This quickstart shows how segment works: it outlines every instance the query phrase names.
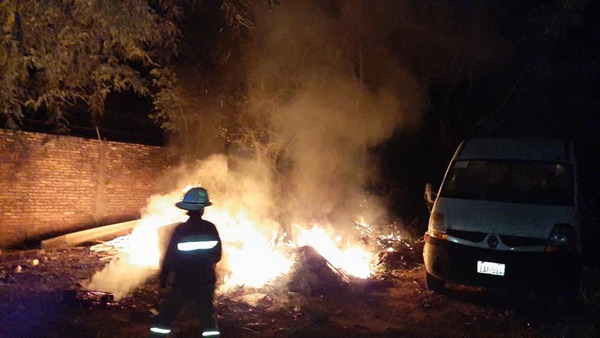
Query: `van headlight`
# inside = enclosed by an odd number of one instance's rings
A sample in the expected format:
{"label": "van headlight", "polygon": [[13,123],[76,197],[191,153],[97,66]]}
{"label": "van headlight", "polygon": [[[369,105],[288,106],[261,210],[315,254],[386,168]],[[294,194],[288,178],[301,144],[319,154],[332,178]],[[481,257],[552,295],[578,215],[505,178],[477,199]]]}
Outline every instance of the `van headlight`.
{"label": "van headlight", "polygon": [[547,252],[570,251],[576,247],[576,233],[574,227],[570,225],[566,224],[556,224],[553,228],[548,239],[547,244],[543,251]]}
{"label": "van headlight", "polygon": [[444,215],[439,212],[434,212],[430,215],[428,227],[428,232],[429,236],[436,238],[445,240],[447,239],[445,222]]}

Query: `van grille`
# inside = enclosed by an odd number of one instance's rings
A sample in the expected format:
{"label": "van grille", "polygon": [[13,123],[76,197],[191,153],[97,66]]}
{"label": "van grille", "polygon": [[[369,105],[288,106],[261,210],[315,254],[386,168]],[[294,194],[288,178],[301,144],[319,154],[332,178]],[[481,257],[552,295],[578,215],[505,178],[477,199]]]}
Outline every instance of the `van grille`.
{"label": "van grille", "polygon": [[486,233],[478,232],[464,231],[460,230],[448,229],[447,231],[447,235],[467,240],[473,242],[479,242],[483,240],[486,236],[487,235]]}
{"label": "van grille", "polygon": [[546,240],[544,239],[525,237],[517,236],[503,235],[499,236],[504,244],[510,247],[514,247],[537,246],[546,246]]}
{"label": "van grille", "polygon": [[[547,244],[545,239],[516,236],[504,235],[499,235],[500,238],[505,245],[511,247],[543,246]],[[454,237],[459,238],[473,242],[479,242],[484,240],[488,234],[487,233],[458,230],[452,229],[447,229],[447,235]]]}

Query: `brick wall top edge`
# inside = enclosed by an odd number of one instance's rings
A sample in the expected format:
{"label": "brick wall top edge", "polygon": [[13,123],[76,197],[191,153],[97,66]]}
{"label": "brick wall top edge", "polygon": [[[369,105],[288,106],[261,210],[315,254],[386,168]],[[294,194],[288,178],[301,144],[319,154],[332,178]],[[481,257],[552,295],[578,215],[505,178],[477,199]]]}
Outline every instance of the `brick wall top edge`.
{"label": "brick wall top edge", "polygon": [[[82,141],[97,142],[98,139],[67,135],[62,135],[38,132],[18,131],[18,133],[21,133],[27,137],[25,138],[36,139],[47,137],[55,137],[58,139],[64,138],[78,140]],[[164,149],[165,147],[161,146],[151,145],[140,143],[129,142],[115,141],[105,141],[110,145],[112,144],[121,146],[125,145],[149,147],[148,148]],[[0,128],[0,137],[3,138],[9,135],[12,135],[16,132]]]}

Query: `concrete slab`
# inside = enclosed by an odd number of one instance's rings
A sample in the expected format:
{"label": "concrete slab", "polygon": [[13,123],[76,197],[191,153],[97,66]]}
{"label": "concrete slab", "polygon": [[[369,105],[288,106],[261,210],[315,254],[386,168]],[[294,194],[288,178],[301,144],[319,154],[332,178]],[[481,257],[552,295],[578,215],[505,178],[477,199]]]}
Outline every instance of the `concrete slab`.
{"label": "concrete slab", "polygon": [[65,247],[75,246],[87,242],[100,239],[106,237],[112,236],[116,237],[130,233],[140,220],[133,220],[131,221],[123,222],[75,232],[48,239],[41,242],[41,248],[45,249]]}

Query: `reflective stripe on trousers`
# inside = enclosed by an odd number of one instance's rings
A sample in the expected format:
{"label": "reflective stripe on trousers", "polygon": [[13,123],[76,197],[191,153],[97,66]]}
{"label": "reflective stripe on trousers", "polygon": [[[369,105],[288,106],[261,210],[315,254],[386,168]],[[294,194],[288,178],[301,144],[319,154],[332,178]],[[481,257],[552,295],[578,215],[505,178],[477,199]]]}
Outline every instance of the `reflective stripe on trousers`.
{"label": "reflective stripe on trousers", "polygon": [[[191,308],[201,321],[202,327],[203,337],[214,337],[219,335],[218,328],[214,313],[213,301],[215,285],[207,285],[205,286],[190,288],[174,288],[166,298],[156,319],[152,328],[168,329],[172,328],[173,323],[184,306],[191,306]],[[156,334],[159,332],[152,331]]]}
{"label": "reflective stripe on trousers", "polygon": [[156,326],[152,326],[150,330],[151,332],[157,335],[163,335],[165,336],[167,335],[172,331],[168,328],[160,327]]}

